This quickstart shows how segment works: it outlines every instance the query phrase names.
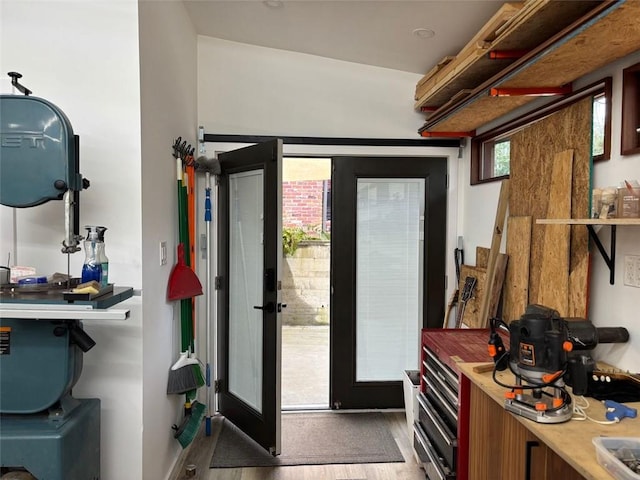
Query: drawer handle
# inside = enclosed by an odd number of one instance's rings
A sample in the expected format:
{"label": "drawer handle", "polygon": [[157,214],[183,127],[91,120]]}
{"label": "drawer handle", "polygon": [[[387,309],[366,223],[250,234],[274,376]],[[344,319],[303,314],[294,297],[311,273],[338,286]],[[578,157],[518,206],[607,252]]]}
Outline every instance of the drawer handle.
{"label": "drawer handle", "polygon": [[450,414],[455,418],[456,422],[458,421],[458,417],[456,412],[451,409],[450,404],[442,395],[438,390],[434,388],[433,384],[425,377],[422,377],[425,379],[425,383],[434,394],[440,401]]}
{"label": "drawer handle", "polygon": [[451,380],[457,386],[459,386],[459,381],[456,375],[452,373],[449,367],[444,364],[430,351],[426,350],[427,355],[433,360],[436,365],[440,367],[440,368]]}
{"label": "drawer handle", "polygon": [[445,394],[450,398],[450,403],[453,404],[457,404],[457,400],[458,396],[457,393],[450,389],[448,385],[439,378],[438,376],[432,375],[431,378],[439,385],[440,385],[443,392]]}
{"label": "drawer handle", "polygon": [[438,431],[440,435],[444,439],[448,446],[452,446],[452,441],[449,434],[445,432],[438,421],[433,415],[429,407],[421,397],[419,397],[418,400],[420,404],[423,408],[427,415],[435,426]]}
{"label": "drawer handle", "polygon": [[417,438],[419,442],[423,448],[428,457],[430,462],[434,467],[440,479],[441,480],[446,480],[445,475],[441,472],[441,468],[438,459],[434,455],[431,450],[431,446],[426,444],[422,437],[423,433],[422,428],[418,427],[419,431]]}
{"label": "drawer handle", "polygon": [[535,441],[526,441],[526,461],[525,480],[531,480],[531,473],[532,453],[532,448],[540,446],[539,442]]}

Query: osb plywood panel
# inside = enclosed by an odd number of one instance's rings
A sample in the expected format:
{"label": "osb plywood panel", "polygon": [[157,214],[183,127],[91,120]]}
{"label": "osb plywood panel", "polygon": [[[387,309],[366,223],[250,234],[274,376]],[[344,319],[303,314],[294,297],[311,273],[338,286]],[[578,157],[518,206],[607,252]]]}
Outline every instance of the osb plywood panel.
{"label": "osb plywood panel", "polygon": [[[590,161],[591,98],[586,98],[514,134],[511,139],[511,193],[509,201],[510,216],[532,216],[532,224],[529,293],[529,303],[538,302],[540,283],[547,280],[541,278],[544,237],[544,227],[535,223],[538,218],[546,218],[549,204],[555,154],[572,149],[574,152],[573,171],[571,186],[571,218],[584,218],[588,216]],[[584,226],[571,226],[571,255],[570,259],[568,315],[585,318],[587,313],[587,290],[588,232]]]}
{"label": "osb plywood panel", "polygon": [[430,117],[427,121],[425,125],[428,131],[437,132],[466,132],[473,131],[477,128],[494,120],[534,100],[536,97],[526,96],[498,97],[483,96],[474,100],[468,105],[461,108],[461,109],[432,126]]}
{"label": "osb plywood panel", "polygon": [[500,85],[502,87],[530,87],[533,79],[538,79],[538,83],[533,86],[554,85],[558,86],[571,81],[627,55],[636,51],[640,48],[640,1],[631,0],[624,3],[612,12],[545,56],[543,61],[537,62],[528,67],[525,71]]}
{"label": "osb plywood panel", "polygon": [[459,319],[462,324],[470,328],[484,328],[480,315],[481,302],[486,289],[486,268],[475,267],[468,265],[461,265],[459,288],[460,295],[459,299],[457,316],[459,317],[461,311],[460,308],[465,281],[467,277],[475,277],[476,283],[472,296],[466,303],[462,317],[456,319],[456,324]]}
{"label": "osb plywood panel", "polygon": [[595,7],[600,2],[588,1],[562,2],[547,0],[537,0],[518,4],[504,4],[500,9],[446,67],[431,74],[433,70],[419,82],[416,88],[416,107],[427,106],[440,106],[446,103],[449,98],[461,89],[475,88],[513,62],[515,59],[491,60],[487,55],[490,50],[531,50],[556,34]]}
{"label": "osb plywood panel", "polygon": [[532,216],[510,216],[507,220],[506,243],[506,250],[509,260],[506,272],[503,301],[502,316],[503,320],[508,323],[513,320],[520,318],[529,303],[529,269],[531,245]]}
{"label": "osb plywood panel", "polygon": [[490,249],[486,247],[482,247],[478,246],[476,248],[476,266],[479,267],[486,268],[488,264],[488,259],[490,251]]}
{"label": "osb plywood panel", "polygon": [[[540,277],[541,279],[537,303],[556,309],[563,317],[568,315],[569,264],[570,258],[570,225],[543,225],[543,242]],[[546,218],[569,218],[571,214],[571,185],[573,169],[573,150],[567,150],[554,155],[549,192],[550,192]]]}
{"label": "osb plywood panel", "polygon": [[515,88],[540,87],[556,87],[567,84],[601,67],[638,50],[640,43],[640,1],[632,0],[623,3],[598,21],[587,24],[571,38],[558,42],[543,57],[526,65],[523,69],[504,80],[490,79],[476,88],[466,104],[450,110],[441,109],[433,113],[421,129],[431,132],[460,131],[472,131],[531,101],[535,97],[503,97],[491,98],[486,96],[491,87]]}

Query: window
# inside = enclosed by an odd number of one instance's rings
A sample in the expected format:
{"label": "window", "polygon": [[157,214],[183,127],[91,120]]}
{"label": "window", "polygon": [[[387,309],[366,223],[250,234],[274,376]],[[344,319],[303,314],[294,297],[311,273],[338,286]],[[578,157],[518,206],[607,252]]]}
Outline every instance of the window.
{"label": "window", "polygon": [[640,153],[640,63],[639,63],[623,70],[622,116],[622,126],[621,155],[627,155]]}
{"label": "window", "polygon": [[[593,161],[606,160],[610,158],[611,117],[611,77],[598,82],[548,104],[537,110],[526,114],[474,138],[471,144],[471,185],[509,178],[510,170],[510,138],[514,133],[532,123],[588,96],[593,96],[592,147],[592,153]],[[640,88],[636,88],[636,115],[640,114],[637,107]],[[638,64],[636,74],[640,79],[640,64]],[[640,142],[636,142],[638,149],[640,152]],[[635,121],[640,125],[637,116]],[[640,134],[639,132],[636,136],[636,141]]]}
{"label": "window", "polygon": [[483,161],[481,174],[482,178],[490,178],[494,179],[506,177],[510,174],[510,137],[504,137],[484,142],[482,156]]}
{"label": "window", "polygon": [[607,99],[604,93],[603,94],[595,95],[593,101],[593,124],[592,147],[592,153],[594,160],[605,155],[606,148],[605,147],[606,139],[611,137],[609,136],[606,130],[607,110]]}

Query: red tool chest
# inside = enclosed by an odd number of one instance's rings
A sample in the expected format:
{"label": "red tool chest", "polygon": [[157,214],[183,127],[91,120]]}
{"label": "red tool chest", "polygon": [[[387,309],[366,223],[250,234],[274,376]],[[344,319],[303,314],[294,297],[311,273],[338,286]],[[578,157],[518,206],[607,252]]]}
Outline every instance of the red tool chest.
{"label": "red tool chest", "polygon": [[458,367],[459,362],[486,362],[491,361],[487,348],[489,329],[423,329],[421,336],[421,350],[420,391],[418,395],[419,415],[414,424],[414,447],[423,464],[427,477],[431,480],[468,480],[469,439],[469,413],[470,381],[462,375]]}

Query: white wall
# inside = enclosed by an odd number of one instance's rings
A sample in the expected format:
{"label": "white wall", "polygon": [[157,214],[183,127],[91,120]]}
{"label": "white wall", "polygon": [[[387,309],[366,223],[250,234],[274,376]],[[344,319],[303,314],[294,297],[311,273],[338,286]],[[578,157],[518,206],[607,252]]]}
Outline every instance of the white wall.
{"label": "white wall", "polygon": [[[168,369],[177,358],[179,350],[179,302],[168,303],[164,300],[170,271],[175,262],[177,239],[177,206],[175,161],[170,147],[178,136],[196,146],[196,36],[182,2],[139,2],[140,38],[142,133],[142,226],[144,234],[142,248],[144,296],[143,347],[144,358],[143,367],[143,478],[151,480],[166,478],[183,448],[171,435],[170,424],[181,422],[183,396],[166,395]],[[159,241],[167,241],[168,263],[162,267],[159,261]]]}
{"label": "white wall", "polygon": [[[597,346],[594,357],[623,369],[637,372],[640,361],[640,326],[637,321],[640,304],[640,289],[623,285],[622,276],[624,255],[640,255],[640,227],[619,227],[617,231],[616,274],[615,285],[609,285],[609,271],[595,246],[591,247],[590,320],[597,326],[623,326],[629,330],[631,340],[626,344]],[[462,221],[460,234],[465,238],[465,262],[475,263],[475,246],[490,246],[492,231],[500,186],[498,182],[473,186],[469,186],[469,149],[460,163],[459,185],[462,196],[460,200]],[[612,147],[610,160],[596,163],[593,172],[593,185],[600,186],[616,185],[623,179],[640,179],[640,155],[620,156],[621,92],[621,70],[640,61],[640,51],[581,79],[574,84],[574,90],[608,76],[613,76],[614,81],[613,90]],[[605,226],[598,235],[607,249],[610,244],[610,230]]]}
{"label": "white wall", "polygon": [[[597,347],[596,352],[600,358],[612,364],[633,372],[638,372],[640,363],[640,325],[637,320],[640,309],[640,289],[623,285],[624,255],[640,255],[640,226],[625,227],[620,225],[617,230],[615,273],[615,286],[609,284],[609,271],[596,248],[592,246],[592,278],[590,288],[590,319],[599,326],[623,326],[629,330],[630,342],[624,345],[604,345]],[[621,132],[622,69],[640,62],[640,51],[621,60],[586,78],[580,83],[586,85],[606,76],[613,76],[612,131],[611,160],[595,164],[593,172],[593,186],[617,185],[624,179],[635,179],[640,181],[640,155],[620,156],[621,140]],[[607,250],[610,243],[610,230],[606,227],[599,232],[599,237]]]}
{"label": "white wall", "polygon": [[[65,112],[80,140],[80,172],[92,182],[91,187],[81,194],[81,224],[101,224],[108,227],[106,234],[107,253],[110,259],[110,281],[118,285],[142,288],[141,203],[140,83],[138,57],[138,25],[137,2],[130,0],[117,2],[101,1],[84,2],[70,1],[2,1],[0,30],[0,70],[3,76],[11,70],[23,73],[23,83],[38,96],[49,100]],[[101,478],[105,480],[142,478],[142,313],[140,296],[119,305],[131,309],[131,317],[125,321],[85,321],[85,328],[98,344],[84,356],[84,371],[73,393],[77,397],[96,397],[101,399]],[[12,228],[10,209],[3,208],[1,253],[5,256],[15,234],[17,238],[17,257],[20,264],[34,266],[43,274],[67,271],[67,256],[60,254],[60,242],[64,237],[64,220],[61,202],[51,202],[41,207],[18,210],[16,231]],[[80,252],[71,256],[71,274],[80,276],[84,255]]]}
{"label": "white wall", "polygon": [[417,130],[425,119],[413,110],[412,92],[421,75],[340,61],[304,54],[249,45],[200,36],[198,40],[199,80],[198,92],[199,120],[209,133],[247,134],[304,135],[320,137],[355,137],[418,138]]}
{"label": "white wall", "polygon": [[[329,59],[311,55],[254,46],[201,36],[198,39],[198,110],[199,124],[204,126],[207,134],[229,134],[332,137],[420,139],[417,131],[424,121],[424,116],[413,111],[412,93],[421,75]],[[413,147],[369,147],[284,145],[284,155],[326,156],[337,155],[441,156],[449,158],[450,193],[447,208],[447,253],[455,247],[458,218],[457,148]],[[233,144],[207,144],[208,154],[241,147]],[[447,264],[449,278],[455,278],[454,265]],[[456,282],[449,282],[448,297]]]}

